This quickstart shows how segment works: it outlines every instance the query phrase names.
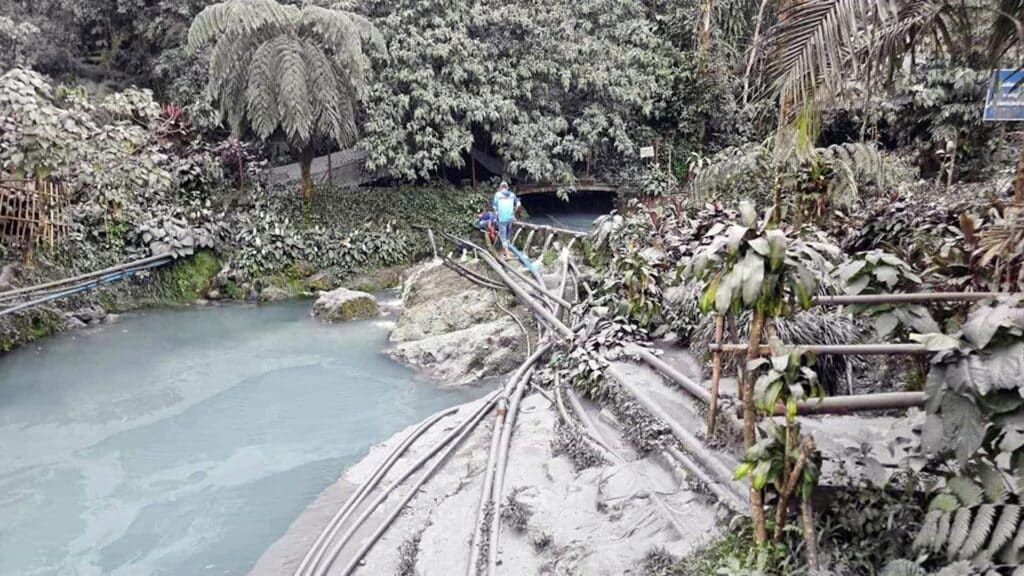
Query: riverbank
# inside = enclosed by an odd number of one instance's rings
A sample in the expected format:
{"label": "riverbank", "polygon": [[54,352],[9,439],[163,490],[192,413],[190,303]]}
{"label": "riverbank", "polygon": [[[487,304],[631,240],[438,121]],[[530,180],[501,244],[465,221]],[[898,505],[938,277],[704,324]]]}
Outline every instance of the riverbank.
{"label": "riverbank", "polygon": [[[614,412],[582,398],[583,406],[609,443],[624,459],[612,462],[594,453],[563,423],[548,396],[532,392],[522,402],[508,457],[499,557],[501,574],[642,574],[645,561],[654,552],[683,557],[710,543],[719,533],[719,508],[680,468],[657,450],[642,453],[619,431],[625,428]],[[533,324],[526,311],[508,296],[476,285],[437,262],[424,262],[408,270],[403,287],[403,308],[389,339],[393,344],[391,354],[425,370],[447,387],[485,374],[497,377],[523,362],[527,351],[508,346],[513,339],[522,345],[523,334],[506,335],[500,326],[518,313],[526,325]],[[496,419],[492,412],[421,488],[360,564],[357,574],[444,575],[467,573],[470,547]],[[296,518],[287,532],[265,552],[249,574],[257,576],[291,575],[296,569],[335,513],[415,427],[410,427],[373,448]],[[364,502],[353,515],[370,514],[330,566],[329,574],[342,574],[358,548],[407,494],[420,475],[418,471],[371,513]],[[369,501],[480,405],[477,401],[459,406],[457,412],[442,419],[415,442],[370,496]],[[649,392],[684,407],[678,392],[668,389],[655,372],[631,364],[627,368]],[[500,359],[502,346],[512,350],[507,361],[494,361],[482,372],[448,362],[460,352],[482,362],[472,351],[488,350]],[[468,261],[463,264],[473,271],[487,276],[483,263]],[[411,341],[422,353],[415,356],[401,350]],[[511,314],[505,316],[496,305],[504,300]],[[665,506],[678,521],[668,521]],[[532,328],[528,338],[537,343]]]}
{"label": "riverbank", "polygon": [[[104,321],[109,315],[137,309],[187,306],[207,300],[270,301],[313,295],[318,291],[344,286],[368,292],[397,286],[401,270],[429,253],[429,247],[410,225],[423,222],[445,230],[464,232],[487,199],[484,191],[440,186],[415,186],[345,190],[324,186],[305,204],[291,189],[252,191],[253,198],[222,197],[223,192],[208,192],[213,206],[222,206],[224,212],[206,217],[216,219],[215,233],[203,234],[204,250],[181,249],[175,263],[59,301],[0,317],[0,353],[58,332]],[[134,244],[146,237],[122,226],[94,230],[84,225],[81,235],[54,249],[37,249],[30,263],[23,262],[19,252],[0,251],[0,292],[65,278],[134,260],[150,252]],[[169,233],[162,228],[147,234]]]}
{"label": "riverbank", "polygon": [[[636,457],[622,464],[605,464],[579,469],[568,454],[555,452],[558,416],[546,398],[536,393],[524,399],[509,456],[510,465],[505,481],[509,495],[503,518],[499,573],[508,574],[570,574],[607,575],[640,574],[645,557],[654,550],[664,550],[679,558],[708,544],[720,531],[714,505],[684,480],[681,472],[655,456]],[[450,575],[466,573],[472,533],[494,421],[492,415],[456,450],[445,465],[430,479],[364,559],[356,574]],[[411,431],[411,427],[372,449],[296,519],[284,536],[268,549],[250,572],[251,576],[291,575],[336,510]],[[406,482],[375,512],[334,562],[328,574],[341,574],[352,554],[410,488]],[[428,431],[398,463],[399,470],[417,458],[473,410],[477,402],[461,405],[457,413],[444,419]],[[686,519],[687,534],[677,534],[658,513],[650,493],[655,490],[678,516]],[[625,440],[615,435],[611,441],[627,450]],[[602,425],[603,430],[614,434],[612,426]],[[394,479],[392,474],[383,480],[383,485]]]}

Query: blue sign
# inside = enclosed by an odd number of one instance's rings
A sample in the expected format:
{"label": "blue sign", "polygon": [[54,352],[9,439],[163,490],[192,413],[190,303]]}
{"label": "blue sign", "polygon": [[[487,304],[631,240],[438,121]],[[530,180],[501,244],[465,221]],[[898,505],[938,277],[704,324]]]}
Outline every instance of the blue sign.
{"label": "blue sign", "polygon": [[983,117],[983,121],[1024,121],[1024,70],[1018,69],[1002,69],[994,71],[987,95]]}

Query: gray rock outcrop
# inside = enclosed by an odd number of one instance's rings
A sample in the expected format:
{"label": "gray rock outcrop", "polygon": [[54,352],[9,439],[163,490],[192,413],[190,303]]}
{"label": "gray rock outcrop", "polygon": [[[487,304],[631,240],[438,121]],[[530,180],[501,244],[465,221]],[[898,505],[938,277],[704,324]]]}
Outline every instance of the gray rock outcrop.
{"label": "gray rock outcrop", "polygon": [[[525,311],[511,296],[474,284],[443,265],[428,263],[415,267],[406,274],[403,283],[403,308],[389,339],[395,344],[390,354],[398,360],[430,371],[433,376],[451,385],[465,384],[485,377],[502,375],[514,370],[526,357],[526,347],[522,329],[510,316],[499,308],[498,303],[518,316],[528,328],[531,324]],[[483,266],[474,269],[484,274]]]}
{"label": "gray rock outcrop", "polygon": [[345,321],[371,318],[378,315],[378,306],[372,294],[341,288],[321,293],[313,305],[312,315],[325,322]]}

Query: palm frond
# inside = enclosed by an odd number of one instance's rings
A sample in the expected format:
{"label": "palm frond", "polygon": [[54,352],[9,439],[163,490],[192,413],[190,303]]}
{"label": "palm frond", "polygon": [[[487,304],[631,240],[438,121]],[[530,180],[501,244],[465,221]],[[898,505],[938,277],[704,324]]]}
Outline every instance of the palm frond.
{"label": "palm frond", "polygon": [[226,34],[241,36],[254,35],[266,28],[281,30],[289,25],[296,11],[295,7],[279,4],[273,0],[229,0],[224,2],[207,6],[194,18],[188,33],[188,46],[190,50],[196,50],[201,46]]}
{"label": "palm frond", "polygon": [[818,93],[835,93],[844,80],[868,66],[887,61],[905,49],[908,36],[913,30],[926,30],[937,24],[942,24],[941,17],[948,7],[945,0],[811,0],[794,4],[792,8],[780,14],[779,21],[766,35],[766,46],[771,58],[767,73],[768,96],[778,96],[789,102],[811,102]]}
{"label": "palm frond", "polygon": [[281,119],[281,126],[289,138],[297,142],[307,142],[311,137],[313,125],[313,111],[307,79],[308,75],[302,42],[296,36],[286,35],[280,38],[280,49],[276,50],[279,61],[279,80],[278,103]]}
{"label": "palm frond", "polygon": [[287,37],[281,36],[272,41],[262,44],[254,53],[248,69],[248,80],[246,88],[246,108],[250,125],[260,138],[266,139],[275,131],[280,121],[278,97],[279,56],[283,49],[282,43]]}

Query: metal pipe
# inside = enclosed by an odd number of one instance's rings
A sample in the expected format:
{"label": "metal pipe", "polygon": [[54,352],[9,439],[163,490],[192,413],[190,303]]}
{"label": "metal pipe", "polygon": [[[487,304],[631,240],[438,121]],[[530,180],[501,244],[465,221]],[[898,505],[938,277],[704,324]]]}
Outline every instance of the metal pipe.
{"label": "metal pipe", "polygon": [[386,531],[412,498],[418,493],[420,489],[446,461],[451,454],[476,427],[483,418],[490,410],[497,398],[493,398],[487,402],[485,410],[480,410],[474,414],[460,432],[447,446],[432,465],[426,470],[392,511],[381,523],[375,531],[356,553],[345,568],[341,571],[342,576],[348,576],[359,564],[363,558]]}
{"label": "metal pipe", "polygon": [[470,247],[477,251],[481,258],[487,265],[491,267],[519,299],[529,306],[544,322],[557,331],[561,337],[571,338],[574,334],[565,324],[561,322],[545,307],[541,305],[510,277],[502,266],[488,253],[472,243],[447,234],[445,235],[454,241]]}
{"label": "metal pipe", "polygon": [[[885,343],[881,344],[820,345],[803,345],[783,344],[787,349],[800,348],[817,355],[886,355],[909,354],[930,354],[932,351],[922,344],[899,344]],[[725,344],[719,345],[711,344],[708,349],[713,352],[719,351],[727,353],[746,353],[748,349],[746,344]],[[761,345],[759,349],[760,356],[768,356],[772,353],[769,345]]]}
{"label": "metal pipe", "polygon": [[478,505],[475,525],[471,543],[469,563],[467,569],[467,576],[474,576],[478,573],[477,566],[479,560],[485,509],[492,496],[492,487],[495,473],[498,448],[507,409],[503,397],[498,404],[496,417],[492,434],[492,439],[488,456],[487,465],[485,469],[480,501]]}
{"label": "metal pipe", "polygon": [[438,253],[433,231],[432,229],[428,228],[427,231],[428,238],[432,251],[434,258],[438,258]]}
{"label": "metal pipe", "polygon": [[[906,409],[924,406],[925,396],[923,392],[889,392],[882,393],[842,396],[832,396],[819,399],[804,400],[797,402],[797,415],[834,414],[841,414],[864,411],[899,409]],[[772,415],[779,416],[786,416],[786,406],[778,403]],[[741,414],[742,408],[741,403],[737,409]]]}
{"label": "metal pipe", "polygon": [[307,569],[319,563],[323,555],[325,543],[330,541],[336,534],[338,529],[347,519],[408,449],[418,438],[441,419],[450,415],[458,410],[457,406],[440,411],[421,423],[397,446],[391,451],[386,459],[378,465],[367,481],[362,483],[356,491],[335,514],[310,548],[294,573],[295,576],[302,576]]}
{"label": "metal pipe", "polygon": [[699,400],[710,405],[712,398],[710,392],[701,385],[680,372],[653,354],[648,350],[636,345],[626,346],[625,352],[637,356],[653,368],[677,384],[683,389]]}
{"label": "metal pipe", "polygon": [[107,274],[61,290],[55,291],[35,299],[19,303],[0,310],[0,316],[11,314],[15,312],[76,294],[123,278],[134,274],[140,271],[160,266],[167,262],[153,262],[143,265]]}
{"label": "metal pipe", "polygon": [[735,513],[743,513],[746,509],[746,505],[743,499],[731,490],[723,487],[715,479],[710,476],[690,457],[673,446],[667,446],[665,452],[686,469],[686,471],[694,476],[711,491],[713,495],[721,501]]}
{"label": "metal pipe", "polygon": [[506,286],[499,284],[479,275],[451,259],[445,256],[443,263],[449,268],[461,276],[474,283],[481,286],[497,290],[509,290]]}
{"label": "metal pipe", "polygon": [[331,565],[345,545],[352,537],[358,529],[393,491],[435,455],[456,438],[460,437],[462,431],[476,419],[481,418],[489,411],[498,397],[500,390],[496,390],[487,396],[482,404],[468,417],[461,422],[429,450],[414,462],[408,468],[401,476],[386,487],[376,499],[372,501],[335,544],[321,563],[315,563],[312,567],[314,576],[325,576]]}
{"label": "metal pipe", "polygon": [[489,535],[488,562],[488,574],[493,576],[497,563],[497,551],[500,532],[500,518],[501,500],[503,495],[504,479],[507,467],[508,453],[517,415],[526,384],[532,375],[534,366],[539,359],[551,350],[554,345],[551,341],[542,346],[529,358],[524,362],[510,380],[509,385],[514,386],[508,410],[502,429],[496,459],[495,477],[493,482],[492,499],[492,510],[491,529]]}
{"label": "metal pipe", "polygon": [[951,302],[959,301],[964,302],[970,302],[1003,297],[1021,296],[1021,293],[975,292],[941,292],[935,293],[923,292],[921,293],[875,294],[863,295],[834,295],[813,297],[812,302],[816,305],[858,305],[912,303]]}
{"label": "metal pipe", "polygon": [[732,471],[711,454],[695,436],[680,424],[661,406],[644,393],[613,365],[609,365],[606,369],[606,373],[616,380],[619,384],[631,397],[642,405],[653,415],[667,424],[672,434],[681,444],[685,449],[696,457],[724,484],[728,485],[732,480]]}
{"label": "metal pipe", "polygon": [[575,237],[580,238],[584,238],[589,234],[586,232],[555,227],[547,225],[537,224],[525,222],[518,222],[517,224],[527,229],[543,231],[548,231]]}
{"label": "metal pipe", "polygon": [[[690,453],[699,458],[706,467],[726,485],[732,482],[732,473],[705,448],[696,437],[668,415],[666,411],[644,394],[634,385],[613,365],[609,365],[605,372],[612,377],[636,400],[645,406],[647,410],[667,424],[675,437]],[[571,338],[574,334],[571,329],[551,315],[550,311],[539,304],[511,279],[491,257],[481,251],[481,257],[509,286],[517,297],[531,308],[562,337]]]}
{"label": "metal pipe", "polygon": [[168,254],[161,254],[148,257],[127,263],[114,266],[97,271],[83,274],[73,277],[49,282],[37,285],[12,290],[0,293],[0,300],[6,300],[18,295],[32,292],[36,292],[48,288],[66,285],[104,275],[121,271],[125,269],[144,265],[163,260],[173,259],[173,256]]}

